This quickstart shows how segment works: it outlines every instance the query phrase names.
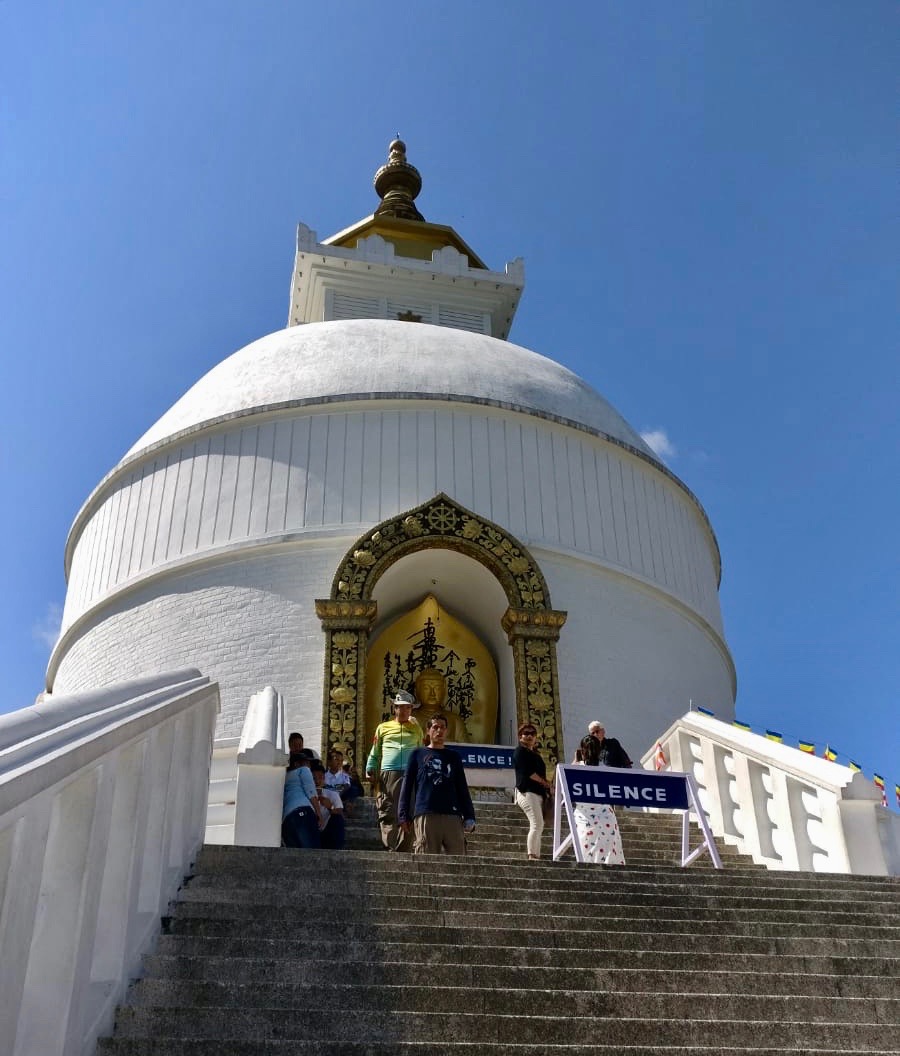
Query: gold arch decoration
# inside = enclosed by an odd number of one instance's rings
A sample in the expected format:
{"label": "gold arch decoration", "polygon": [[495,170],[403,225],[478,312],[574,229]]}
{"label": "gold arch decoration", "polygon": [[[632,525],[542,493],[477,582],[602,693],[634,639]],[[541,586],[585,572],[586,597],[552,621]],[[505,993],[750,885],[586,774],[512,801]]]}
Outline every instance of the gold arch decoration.
{"label": "gold arch decoration", "polygon": [[369,634],[378,610],[372,596],[376,583],[389,567],[407,555],[426,549],[450,549],[477,560],[495,576],[505,592],[509,606],[500,621],[513,653],[517,724],[530,721],[539,731],[542,753],[551,767],[557,763],[563,742],[556,651],[556,643],[568,613],[552,609],[545,578],[527,548],[501,527],[470,512],[442,492],[420,506],[382,522],[355,542],[341,561],[334,578],[330,598],[316,600],[316,610],[326,635],[323,714],[323,746],[339,748],[361,768],[365,760],[365,708],[365,677]]}

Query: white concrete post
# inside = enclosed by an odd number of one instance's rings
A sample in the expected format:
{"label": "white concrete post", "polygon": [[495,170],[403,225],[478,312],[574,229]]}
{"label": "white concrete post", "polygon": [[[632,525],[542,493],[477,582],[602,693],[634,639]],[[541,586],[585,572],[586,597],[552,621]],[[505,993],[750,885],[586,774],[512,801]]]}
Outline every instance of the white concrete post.
{"label": "white concrete post", "polygon": [[289,758],[285,743],[283,697],[268,685],[260,692],[251,697],[238,751],[238,775],[235,814],[234,844],[238,846],[280,846],[282,806],[285,771]]}
{"label": "white concrete post", "polygon": [[878,825],[876,811],[880,812],[881,795],[872,782],[866,779],[862,773],[855,773],[838,805],[845,835],[850,872],[874,875],[887,875],[888,870]]}

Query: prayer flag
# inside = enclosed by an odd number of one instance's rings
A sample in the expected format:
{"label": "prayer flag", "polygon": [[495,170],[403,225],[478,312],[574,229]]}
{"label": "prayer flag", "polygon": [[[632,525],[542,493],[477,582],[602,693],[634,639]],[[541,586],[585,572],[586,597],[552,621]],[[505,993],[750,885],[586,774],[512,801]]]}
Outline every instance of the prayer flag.
{"label": "prayer flag", "polygon": [[708,716],[714,717],[714,713],[712,710],[702,707],[698,706],[696,710],[701,713]]}
{"label": "prayer flag", "polygon": [[783,739],[782,734],[778,732],[767,729],[765,734],[766,738],[773,741],[778,743],[782,743]]}
{"label": "prayer flag", "polygon": [[877,774],[873,774],[873,780],[876,786],[880,789],[882,798],[882,806],[887,808],[887,798],[884,778]]}
{"label": "prayer flag", "polygon": [[805,753],[815,755],[815,746],[813,743],[800,740],[798,746],[800,751]]}
{"label": "prayer flag", "polygon": [[863,771],[862,770],[861,766],[853,760],[849,760],[849,767],[854,773]]}
{"label": "prayer flag", "polygon": [[837,753],[835,752],[826,744],[826,746],[822,757],[830,761],[836,761],[837,757]]}
{"label": "prayer flag", "polygon": [[655,758],[655,768],[657,771],[662,770],[667,766],[667,761],[661,744],[658,740],[656,747]]}
{"label": "prayer flag", "polygon": [[895,793],[897,801],[898,807],[900,809],[900,784],[895,784]]}
{"label": "prayer flag", "polygon": [[751,727],[749,724],[736,720],[732,721],[734,726],[747,732],[752,732]]}

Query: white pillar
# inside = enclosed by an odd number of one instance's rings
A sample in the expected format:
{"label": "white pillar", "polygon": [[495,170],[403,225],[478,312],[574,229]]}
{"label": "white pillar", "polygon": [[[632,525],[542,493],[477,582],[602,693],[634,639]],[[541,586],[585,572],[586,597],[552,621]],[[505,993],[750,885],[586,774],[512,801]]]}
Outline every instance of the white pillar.
{"label": "white pillar", "polygon": [[251,698],[238,751],[238,775],[235,814],[234,844],[238,846],[281,846],[281,821],[285,768],[289,760],[289,753],[285,750],[283,697],[269,685]]}

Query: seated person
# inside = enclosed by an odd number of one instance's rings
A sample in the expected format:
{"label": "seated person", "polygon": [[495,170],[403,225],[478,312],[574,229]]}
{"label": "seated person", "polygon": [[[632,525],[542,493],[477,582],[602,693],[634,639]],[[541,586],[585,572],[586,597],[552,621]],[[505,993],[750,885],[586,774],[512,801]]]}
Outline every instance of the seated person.
{"label": "seated person", "polygon": [[345,825],[343,813],[343,804],[338,793],[325,787],[325,766],[319,759],[310,763],[320,814],[320,833],[321,847],[325,849],[343,849],[345,844]]}
{"label": "seated person", "polygon": [[361,787],[354,788],[349,772],[344,769],[343,754],[339,749],[332,749],[327,755],[327,767],[324,780],[324,787],[338,793],[348,813],[352,800],[359,797],[362,793]]}
{"label": "seated person", "polygon": [[293,753],[287,768],[283,794],[282,839],[285,846],[293,848],[317,848],[321,845],[319,829],[319,817],[320,813],[314,780],[310,772],[308,759],[303,753]]}
{"label": "seated person", "polygon": [[344,770],[349,776],[353,799],[362,797],[366,794],[356,768],[350,760],[345,760],[342,765]]}
{"label": "seated person", "polygon": [[303,753],[310,760],[320,758],[314,750],[305,748],[303,736],[298,732],[292,732],[289,736],[288,742],[289,752],[293,754],[296,753]]}

